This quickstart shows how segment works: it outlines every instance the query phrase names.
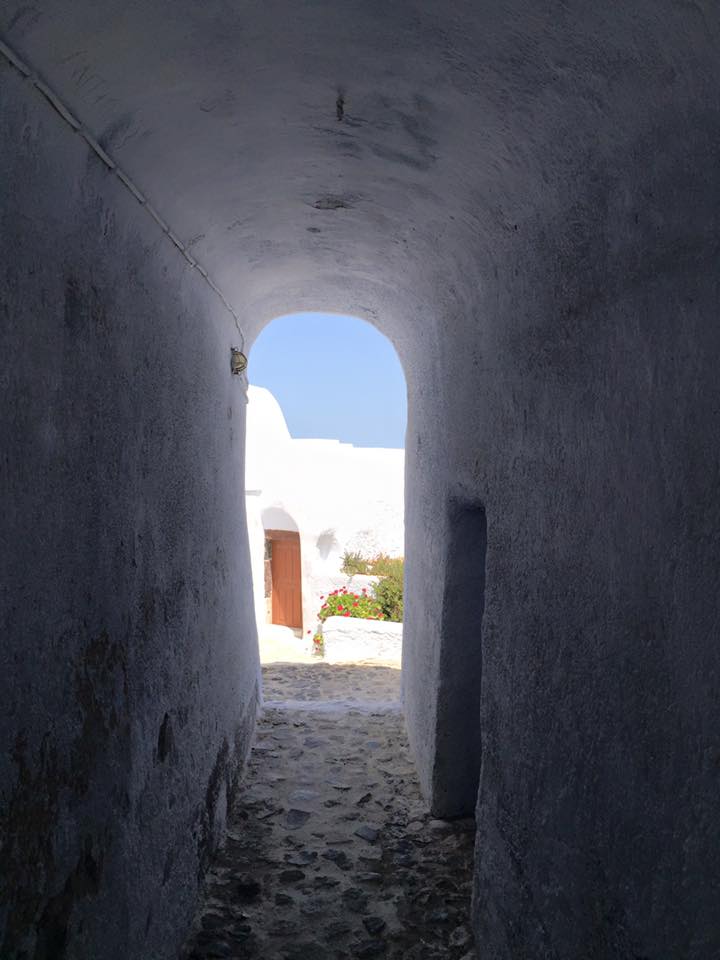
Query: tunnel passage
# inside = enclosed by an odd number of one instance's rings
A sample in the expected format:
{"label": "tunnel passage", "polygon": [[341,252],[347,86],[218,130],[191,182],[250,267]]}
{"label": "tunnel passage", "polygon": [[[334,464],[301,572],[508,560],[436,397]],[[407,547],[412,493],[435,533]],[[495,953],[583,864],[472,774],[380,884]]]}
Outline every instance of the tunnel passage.
{"label": "tunnel passage", "polygon": [[[6,1],[0,12],[0,263],[3,450],[0,570],[3,655],[0,773],[3,841],[0,954],[42,953],[41,916],[57,918],[67,957],[136,960],[175,956],[254,731],[259,673],[243,508],[244,378],[230,375],[231,349],[245,349],[262,325],[292,308],[337,309],[380,323],[405,363],[412,400],[407,445],[408,557],[405,698],[409,735],[426,801],[431,803],[454,722],[441,708],[448,525],[444,506],[458,489],[491,519],[482,639],[482,681],[471,716],[481,715],[482,770],[478,792],[474,930],[483,951],[499,958],[716,957],[720,951],[715,898],[718,882],[718,450],[718,105],[720,10],[708,4],[647,0],[601,7],[587,0],[367,4],[209,3],[135,4]],[[166,714],[174,748],[158,750]]]}

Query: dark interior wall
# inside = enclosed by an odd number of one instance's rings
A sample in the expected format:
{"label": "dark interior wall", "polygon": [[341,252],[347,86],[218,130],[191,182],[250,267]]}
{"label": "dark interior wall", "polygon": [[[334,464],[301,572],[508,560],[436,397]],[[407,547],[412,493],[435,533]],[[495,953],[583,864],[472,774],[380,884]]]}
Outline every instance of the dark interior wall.
{"label": "dark interior wall", "polygon": [[199,874],[222,828],[228,791],[244,757],[254,721],[258,668],[243,502],[244,382],[230,375],[230,346],[238,340],[231,316],[142,209],[41,97],[4,63],[0,65],[0,353],[2,357],[0,449],[0,626],[3,658],[0,673],[0,955],[5,959],[139,960],[174,956],[192,912]]}
{"label": "dark interior wall", "polygon": [[571,171],[565,201],[550,220],[538,215],[495,249],[496,265],[478,285],[476,335],[455,343],[458,368],[448,375],[457,384],[469,356],[476,359],[474,422],[466,418],[466,396],[448,393],[449,422],[465,421],[464,437],[450,440],[449,461],[458,464],[457,483],[487,504],[488,543],[486,603],[482,642],[482,773],[477,809],[478,832],[474,917],[480,952],[501,960],[714,958],[720,951],[717,917],[720,756],[718,623],[720,551],[719,420],[720,193],[713,159],[720,141],[718,114],[687,111],[658,119],[655,136],[629,142],[610,164]]}

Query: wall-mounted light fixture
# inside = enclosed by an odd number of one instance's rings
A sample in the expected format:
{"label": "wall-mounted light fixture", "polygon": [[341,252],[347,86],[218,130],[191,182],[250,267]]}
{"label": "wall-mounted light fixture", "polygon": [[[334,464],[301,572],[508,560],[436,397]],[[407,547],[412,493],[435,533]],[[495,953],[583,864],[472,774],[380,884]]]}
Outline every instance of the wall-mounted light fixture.
{"label": "wall-mounted light fixture", "polygon": [[247,368],[247,358],[239,348],[231,347],[231,373],[234,375],[242,374]]}

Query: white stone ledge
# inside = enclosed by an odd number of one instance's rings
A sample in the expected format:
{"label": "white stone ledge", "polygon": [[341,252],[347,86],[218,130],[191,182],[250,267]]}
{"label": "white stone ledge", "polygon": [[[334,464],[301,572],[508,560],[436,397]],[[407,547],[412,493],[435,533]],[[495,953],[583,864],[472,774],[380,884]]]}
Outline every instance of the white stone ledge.
{"label": "white stone ledge", "polygon": [[323,627],[324,653],[325,661],[329,663],[374,662],[399,665],[401,659],[402,641],[402,623],[338,616],[327,618]]}

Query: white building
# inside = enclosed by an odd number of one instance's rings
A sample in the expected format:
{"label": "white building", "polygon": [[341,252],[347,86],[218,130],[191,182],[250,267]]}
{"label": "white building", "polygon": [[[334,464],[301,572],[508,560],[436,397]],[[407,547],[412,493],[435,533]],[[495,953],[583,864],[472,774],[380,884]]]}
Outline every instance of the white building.
{"label": "white building", "polygon": [[306,631],[315,629],[321,596],[350,579],[340,571],[345,551],[371,556],[381,553],[401,557],[404,552],[404,449],[361,448],[335,440],[292,438],[277,400],[268,389],[249,386],[246,455],[246,497],[256,612],[259,630],[270,621]]}

